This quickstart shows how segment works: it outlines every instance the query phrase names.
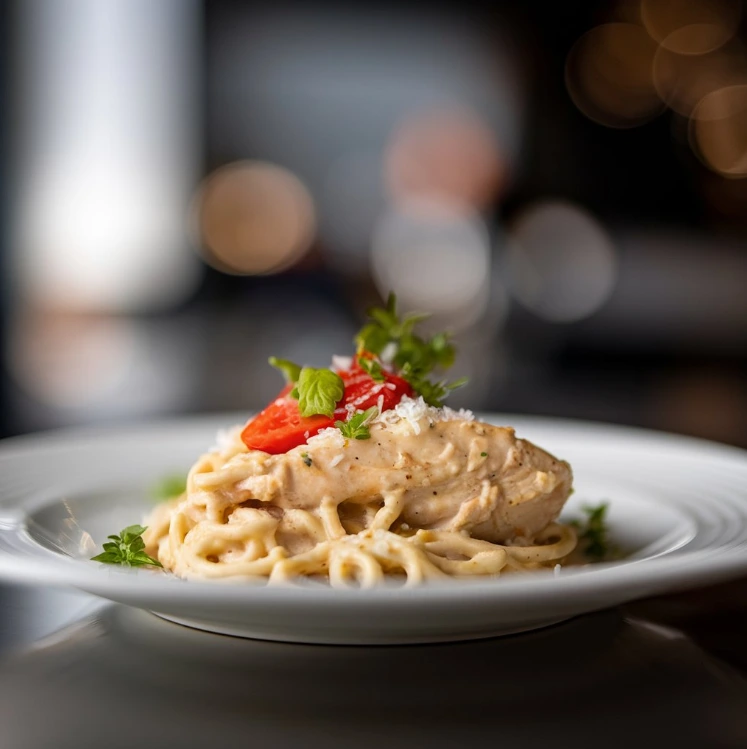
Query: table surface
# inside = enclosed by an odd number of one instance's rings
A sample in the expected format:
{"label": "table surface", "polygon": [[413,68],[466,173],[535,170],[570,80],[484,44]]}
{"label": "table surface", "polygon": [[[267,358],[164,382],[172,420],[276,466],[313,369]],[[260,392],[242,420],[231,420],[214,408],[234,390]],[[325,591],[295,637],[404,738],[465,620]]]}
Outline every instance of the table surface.
{"label": "table surface", "polygon": [[286,747],[365,748],[494,746],[626,749],[633,747],[747,748],[747,578],[723,585],[642,601],[531,632],[487,640],[439,645],[357,647],[285,644],[227,637],[189,629],[163,620],[147,612],[104,602],[84,594],[40,588],[0,587],[0,748],[5,749],[62,749],[164,747]]}

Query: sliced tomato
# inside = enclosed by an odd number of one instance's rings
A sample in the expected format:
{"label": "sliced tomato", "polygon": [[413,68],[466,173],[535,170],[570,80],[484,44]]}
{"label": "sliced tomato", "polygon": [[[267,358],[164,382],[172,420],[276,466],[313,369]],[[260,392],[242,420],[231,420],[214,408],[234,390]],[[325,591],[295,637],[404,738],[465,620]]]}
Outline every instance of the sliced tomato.
{"label": "sliced tomato", "polygon": [[265,409],[247,423],[240,437],[248,449],[259,450],[272,454],[284,453],[297,446],[305,443],[306,439],[323,429],[334,425],[334,419],[321,415],[306,417],[301,416],[297,400],[288,396],[293,386],[289,383]]}
{"label": "sliced tomato", "polygon": [[288,397],[293,385],[287,385],[265,409],[247,423],[240,437],[248,449],[259,450],[272,454],[280,454],[305,443],[307,439],[325,428],[334,426],[335,420],[345,420],[348,414],[347,405],[352,404],[360,411],[381,404],[381,410],[388,410],[397,405],[403,396],[412,394],[412,388],[403,378],[384,372],[385,382],[377,382],[356,363],[350,369],[339,372],[345,386],[344,396],[338,404],[333,418],[322,415],[301,417],[297,400]]}
{"label": "sliced tomato", "polygon": [[352,367],[348,370],[339,372],[345,384],[344,405],[353,404],[356,409],[364,410],[378,405],[381,398],[381,411],[385,411],[395,407],[405,395],[410,396],[414,393],[408,382],[402,378],[384,371],[385,382],[377,382],[364,370],[359,366],[357,357]]}

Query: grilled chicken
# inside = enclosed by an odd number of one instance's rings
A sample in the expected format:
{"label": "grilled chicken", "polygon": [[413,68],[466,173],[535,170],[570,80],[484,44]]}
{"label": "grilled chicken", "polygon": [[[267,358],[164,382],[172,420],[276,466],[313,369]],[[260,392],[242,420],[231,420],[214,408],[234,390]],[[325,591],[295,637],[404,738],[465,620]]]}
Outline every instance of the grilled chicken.
{"label": "grilled chicken", "polygon": [[324,503],[339,505],[369,504],[375,497],[391,507],[392,518],[413,528],[466,531],[473,537],[499,543],[534,536],[557,517],[570,493],[572,478],[570,466],[527,441],[515,437],[514,429],[478,422],[449,411],[445,420],[442,412],[427,408],[406,417],[391,416],[370,424],[370,440],[345,439],[337,428],[325,430],[303,445],[278,456],[255,451],[237,453],[217,472],[192,473],[189,478],[194,489],[211,491],[217,485],[225,486],[226,476],[236,476],[226,503],[248,502],[275,512],[297,508],[312,510]]}

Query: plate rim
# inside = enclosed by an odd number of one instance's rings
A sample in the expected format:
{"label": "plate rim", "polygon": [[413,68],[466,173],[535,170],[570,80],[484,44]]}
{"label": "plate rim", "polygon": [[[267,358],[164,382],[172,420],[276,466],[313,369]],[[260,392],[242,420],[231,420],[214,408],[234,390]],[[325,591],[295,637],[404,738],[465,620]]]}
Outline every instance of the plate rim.
{"label": "plate rim", "polygon": [[[181,601],[205,597],[226,602],[257,602],[257,591],[264,601],[298,604],[305,600],[344,602],[346,606],[370,605],[373,601],[390,602],[400,607],[431,602],[460,600],[486,596],[494,601],[515,596],[518,591],[531,591],[531,595],[562,591],[567,595],[570,590],[588,586],[578,580],[598,580],[607,591],[612,586],[635,586],[635,582],[623,579],[632,568],[648,569],[651,584],[658,580],[664,585],[666,577],[682,582],[677,572],[705,557],[706,565],[690,575],[693,580],[747,571],[747,554],[739,554],[747,548],[747,542],[734,548],[722,550],[717,559],[708,556],[707,549],[684,551],[675,555],[667,554],[625,562],[595,564],[593,571],[566,569],[556,576],[550,571],[533,572],[531,584],[523,579],[450,581],[446,584],[417,586],[406,589],[382,587],[361,591],[337,590],[326,587],[309,589],[313,596],[307,598],[303,586],[271,586],[144,578],[140,571],[112,569],[56,554],[32,539],[33,543],[45,552],[44,556],[19,559],[0,552],[0,578],[18,582],[70,586],[84,590],[101,589],[105,579],[113,582],[123,593],[135,593],[149,599],[165,592]],[[37,431],[0,440],[0,460],[43,450],[56,450],[89,440],[99,441],[137,435],[146,432],[236,424],[247,418],[246,413],[231,410],[107,424],[91,424]],[[524,427],[601,431],[610,436],[635,440],[643,438],[672,446],[707,452],[707,458],[747,464],[747,450],[736,446],[696,437],[623,424],[599,421],[493,411],[475,411],[476,418],[508,426],[514,422]],[[9,507],[0,500],[0,535],[27,532],[24,525],[2,516],[2,510]],[[207,433],[206,445],[213,436]]]}

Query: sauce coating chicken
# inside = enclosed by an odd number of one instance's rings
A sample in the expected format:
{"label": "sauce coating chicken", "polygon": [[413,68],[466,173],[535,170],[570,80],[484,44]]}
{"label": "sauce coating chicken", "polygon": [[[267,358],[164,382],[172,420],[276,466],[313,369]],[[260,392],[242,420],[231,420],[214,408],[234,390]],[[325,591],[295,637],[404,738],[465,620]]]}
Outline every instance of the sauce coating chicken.
{"label": "sauce coating chicken", "polygon": [[[252,501],[276,512],[293,509],[315,510],[326,504],[335,506],[365,504],[380,496],[383,506],[390,506],[393,518],[414,528],[468,532],[474,538],[500,543],[531,537],[556,519],[571,491],[572,479],[571,466],[525,440],[516,438],[514,430],[459,417],[454,411],[448,418],[435,418],[432,408],[414,418],[392,417],[370,423],[370,440],[345,439],[337,428],[325,430],[303,445],[278,456],[256,451],[238,453],[223,466],[220,481],[235,472],[230,501]],[[195,489],[211,491],[216,480],[214,473],[190,474]]]}

